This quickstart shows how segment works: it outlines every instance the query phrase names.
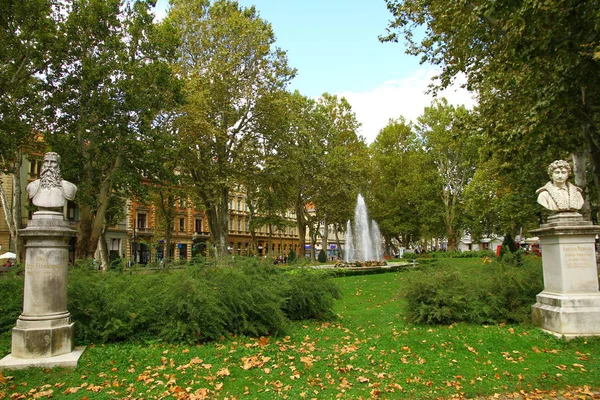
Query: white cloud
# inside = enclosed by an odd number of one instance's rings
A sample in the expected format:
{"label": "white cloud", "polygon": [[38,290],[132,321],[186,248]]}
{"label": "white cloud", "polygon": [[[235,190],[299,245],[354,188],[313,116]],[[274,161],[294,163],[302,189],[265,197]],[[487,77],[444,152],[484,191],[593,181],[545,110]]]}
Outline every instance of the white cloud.
{"label": "white cloud", "polygon": [[[402,116],[408,121],[415,121],[418,116],[422,115],[424,108],[432,104],[433,96],[426,93],[432,78],[437,73],[433,68],[420,69],[409,77],[387,81],[369,91],[361,92],[348,92],[335,93],[340,97],[345,97],[352,106],[358,120],[362,124],[359,133],[366,138],[367,143],[372,143],[382,128],[386,126],[390,118],[394,119]],[[475,101],[471,93],[456,84],[439,93],[437,97],[445,97],[452,105],[464,105],[469,108],[474,107]]]}

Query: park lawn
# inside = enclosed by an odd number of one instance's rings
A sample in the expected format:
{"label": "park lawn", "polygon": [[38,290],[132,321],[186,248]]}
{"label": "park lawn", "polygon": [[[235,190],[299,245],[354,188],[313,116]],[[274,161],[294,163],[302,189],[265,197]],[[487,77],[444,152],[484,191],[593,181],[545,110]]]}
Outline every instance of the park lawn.
{"label": "park lawn", "polygon": [[[415,326],[406,322],[403,316],[404,301],[401,297],[409,274],[420,274],[416,270],[372,275],[337,278],[344,297],[335,304],[339,319],[328,323],[308,322],[291,324],[285,336],[274,338],[235,337],[195,346],[158,343],[91,345],[85,351],[76,369],[4,371],[0,378],[0,399],[38,398],[109,399],[133,398],[260,399],[286,398],[349,399],[447,398],[452,397],[465,398],[523,392],[539,398],[551,398],[565,391],[575,391],[581,395],[597,391],[600,386],[600,338],[563,341],[529,326],[512,325],[484,326],[461,324],[446,326]],[[479,259],[455,259],[438,264],[441,269],[447,262],[461,268],[477,283],[477,271],[487,266]],[[9,353],[9,340],[0,341],[0,355]]]}

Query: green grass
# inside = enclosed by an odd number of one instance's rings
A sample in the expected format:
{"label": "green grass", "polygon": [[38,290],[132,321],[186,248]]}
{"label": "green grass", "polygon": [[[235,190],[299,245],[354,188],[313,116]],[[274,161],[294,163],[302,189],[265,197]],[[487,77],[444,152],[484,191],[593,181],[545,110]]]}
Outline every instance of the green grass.
{"label": "green grass", "polygon": [[[45,394],[57,398],[89,399],[154,398],[195,398],[239,399],[308,398],[379,399],[460,397],[468,398],[505,393],[563,390],[574,387],[598,388],[600,380],[600,339],[594,338],[563,341],[531,327],[516,325],[479,326],[464,324],[445,326],[416,326],[407,323],[404,317],[402,293],[406,288],[407,277],[420,271],[404,271],[383,274],[337,278],[344,297],[335,304],[339,319],[329,323],[306,322],[292,324],[283,337],[261,339],[242,337],[224,338],[218,342],[195,346],[184,346],[156,343],[89,346],[76,369],[5,371],[0,383],[0,398],[31,398]],[[478,259],[451,260],[477,281],[477,271],[487,267]],[[0,343],[0,355],[9,353],[10,339],[5,336]]]}

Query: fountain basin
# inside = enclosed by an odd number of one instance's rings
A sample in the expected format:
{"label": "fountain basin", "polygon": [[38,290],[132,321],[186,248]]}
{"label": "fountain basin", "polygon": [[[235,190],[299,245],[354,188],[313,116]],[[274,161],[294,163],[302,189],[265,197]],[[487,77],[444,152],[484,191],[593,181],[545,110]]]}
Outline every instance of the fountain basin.
{"label": "fountain basin", "polygon": [[354,268],[375,267],[386,266],[388,262],[384,261],[356,261],[352,262],[340,261],[335,264],[334,268]]}

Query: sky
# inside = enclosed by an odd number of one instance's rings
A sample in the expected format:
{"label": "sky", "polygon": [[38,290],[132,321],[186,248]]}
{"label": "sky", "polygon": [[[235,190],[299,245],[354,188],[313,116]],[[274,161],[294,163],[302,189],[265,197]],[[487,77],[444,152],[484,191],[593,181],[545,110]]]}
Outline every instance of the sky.
{"label": "sky", "polygon": [[[333,94],[348,99],[358,120],[362,125],[358,133],[365,137],[367,143],[372,143],[381,129],[386,126],[389,120],[403,117],[408,121],[414,121],[432,101],[432,96],[426,93],[429,84],[438,71],[432,65],[419,65],[419,56],[406,55],[404,43],[380,43],[377,36],[384,34],[392,15],[387,9],[385,0],[238,0],[240,5],[246,7],[255,6],[261,18],[271,23],[276,39],[275,45],[287,52],[289,66],[297,69],[297,75],[288,88],[311,98],[317,98],[324,93]],[[448,89],[441,94],[452,104],[472,107],[474,103],[472,95],[457,86]],[[169,0],[159,0],[157,4],[157,17],[164,15]]]}

